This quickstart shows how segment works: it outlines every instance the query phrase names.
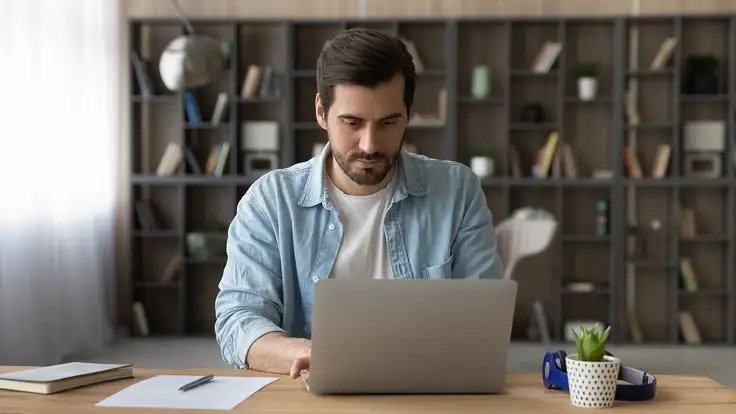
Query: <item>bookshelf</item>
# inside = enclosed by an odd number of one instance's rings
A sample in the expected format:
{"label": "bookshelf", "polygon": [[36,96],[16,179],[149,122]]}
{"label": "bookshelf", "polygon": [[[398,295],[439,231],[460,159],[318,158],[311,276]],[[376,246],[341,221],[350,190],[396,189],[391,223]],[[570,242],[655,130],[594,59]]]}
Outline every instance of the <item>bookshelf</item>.
{"label": "bookshelf", "polygon": [[[513,338],[525,341],[533,302],[542,301],[553,340],[564,340],[566,323],[594,319],[613,326],[613,343],[684,343],[679,312],[690,311],[703,343],[734,344],[736,332],[736,191],[734,163],[725,154],[735,152],[736,90],[736,15],[682,15],[647,17],[536,17],[457,19],[297,20],[193,19],[194,30],[225,40],[232,46],[228,64],[215,82],[193,92],[203,123],[190,125],[184,95],[167,92],[156,72],[156,62],[167,42],[185,31],[177,19],[139,18],[129,20],[131,49],[153,64],[149,71],[155,94],[143,96],[131,66],[130,80],[132,220],[130,283],[133,302],[142,303],[150,335],[213,335],[214,300],[224,265],[224,230],[234,215],[237,203],[257,175],[246,173],[249,161],[243,122],[273,121],[277,128],[276,166],[283,167],[311,158],[315,145],[327,142],[314,117],[315,61],[325,41],[344,29],[359,26],[376,28],[411,40],[424,66],[418,78],[415,110],[424,115],[442,113],[440,122],[411,123],[405,139],[424,155],[469,163],[474,149],[484,146],[494,159],[494,174],[482,180],[496,224],[526,206],[548,209],[560,222],[560,233],[546,259],[524,268]],[[688,157],[685,144],[686,124],[698,121],[721,121],[726,140],[720,159],[722,173],[714,179],[690,175]],[[189,149],[203,170],[216,144],[229,143],[222,174],[198,174],[184,157],[170,175],[155,174],[170,141]],[[573,69],[586,60],[598,61],[600,71],[595,99],[580,99]],[[558,132],[560,150],[547,178],[533,177],[531,167],[552,132]],[[272,71],[271,92],[243,97],[243,83],[252,64]],[[690,80],[691,56],[710,54],[717,58],[715,90],[710,79]],[[550,71],[533,71],[534,60],[549,41],[562,47]],[[698,281],[698,290],[688,291],[680,287],[682,257],[688,258]],[[650,64],[668,36],[678,39],[664,68],[651,69]],[[659,144],[669,144],[670,152],[662,178],[651,177]],[[473,96],[474,73],[480,66],[488,68],[488,94]],[[147,211],[138,201],[152,200],[159,226],[142,226],[138,210]],[[230,97],[220,124],[210,124],[220,92]],[[637,91],[635,100],[640,122],[633,124],[627,99],[632,88]],[[643,176],[632,175],[626,147],[635,154]],[[682,233],[682,218],[694,217],[696,235]],[[686,94],[683,89],[693,85],[708,93]],[[134,322],[131,332],[141,334]]]}

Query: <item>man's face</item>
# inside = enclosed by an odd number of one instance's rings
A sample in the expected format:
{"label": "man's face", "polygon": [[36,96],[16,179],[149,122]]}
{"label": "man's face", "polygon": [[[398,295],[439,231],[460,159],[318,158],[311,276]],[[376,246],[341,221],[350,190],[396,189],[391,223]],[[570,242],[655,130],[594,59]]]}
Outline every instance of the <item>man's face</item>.
{"label": "man's face", "polygon": [[396,163],[400,151],[407,122],[407,115],[403,99],[404,83],[402,75],[397,75],[391,80],[372,88],[354,85],[337,85],[333,91],[333,102],[325,122],[323,109],[317,97],[317,118],[321,126],[327,130],[330,146],[334,159],[342,170],[351,180],[360,185],[368,186],[380,184]]}

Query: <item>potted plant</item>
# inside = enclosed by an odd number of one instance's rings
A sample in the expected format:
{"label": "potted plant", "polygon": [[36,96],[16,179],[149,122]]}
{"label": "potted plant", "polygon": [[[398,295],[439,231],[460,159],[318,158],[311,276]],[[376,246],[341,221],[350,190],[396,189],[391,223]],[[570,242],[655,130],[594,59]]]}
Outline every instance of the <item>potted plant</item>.
{"label": "potted plant", "polygon": [[585,102],[593,99],[597,96],[598,80],[600,73],[600,66],[599,62],[591,60],[578,62],[574,69],[574,72],[577,79],[578,97]]}
{"label": "potted plant", "polygon": [[481,178],[492,176],[494,174],[495,164],[494,160],[491,156],[491,152],[485,145],[481,145],[475,147],[471,153],[470,162],[470,167],[473,172]]}
{"label": "potted plant", "polygon": [[715,94],[718,90],[718,78],[717,69],[719,65],[718,59],[711,55],[695,55],[687,57],[685,65],[684,88],[686,94]]}
{"label": "potted plant", "polygon": [[600,325],[596,325],[588,329],[582,326],[579,334],[573,329],[573,333],[576,346],[577,354],[568,355],[565,361],[568,380],[570,399],[573,405],[579,407],[604,408],[613,406],[615,398],[617,381],[620,369],[620,359],[606,354],[605,350],[610,331],[610,325],[601,333],[599,329]]}

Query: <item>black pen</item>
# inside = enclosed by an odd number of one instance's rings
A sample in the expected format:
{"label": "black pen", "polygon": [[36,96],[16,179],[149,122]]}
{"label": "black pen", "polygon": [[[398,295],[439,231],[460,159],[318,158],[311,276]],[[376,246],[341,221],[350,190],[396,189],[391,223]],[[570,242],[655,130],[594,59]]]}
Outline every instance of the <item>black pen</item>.
{"label": "black pen", "polygon": [[177,390],[181,391],[186,391],[193,388],[206,383],[214,379],[214,375],[206,375],[208,376],[201,377],[193,381],[182,386]]}

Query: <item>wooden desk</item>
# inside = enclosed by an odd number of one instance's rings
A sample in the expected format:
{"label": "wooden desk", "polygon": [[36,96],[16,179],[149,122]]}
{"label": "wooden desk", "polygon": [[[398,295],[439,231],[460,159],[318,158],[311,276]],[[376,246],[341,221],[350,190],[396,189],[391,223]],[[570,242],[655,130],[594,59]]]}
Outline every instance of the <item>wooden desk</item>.
{"label": "wooden desk", "polygon": [[[557,413],[568,413],[585,409],[572,407],[566,392],[545,390],[539,373],[508,373],[506,393],[499,395],[464,395],[448,396],[438,395],[416,396],[315,396],[306,391],[301,381],[283,377],[263,389],[231,411],[218,411],[214,412],[271,413],[338,413],[342,414],[387,412],[396,413],[449,413],[456,412],[469,413],[480,412],[527,413],[534,412]],[[149,410],[110,408],[100,408],[93,406],[108,396],[140,380],[160,374],[202,375],[208,373],[223,376],[266,376],[262,373],[233,370],[164,370],[135,368],[134,372],[135,378],[103,383],[50,395],[38,395],[0,390],[0,414],[53,413],[144,413],[163,414],[169,412],[189,412],[193,411],[153,409]],[[715,381],[704,377],[660,375],[657,396],[654,400],[643,402],[617,402],[612,410],[641,413],[730,413],[736,413],[736,391],[721,385]],[[0,366],[0,373],[26,368]]]}

